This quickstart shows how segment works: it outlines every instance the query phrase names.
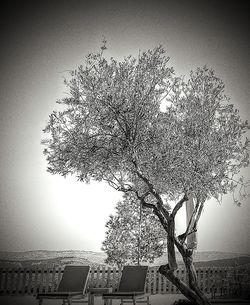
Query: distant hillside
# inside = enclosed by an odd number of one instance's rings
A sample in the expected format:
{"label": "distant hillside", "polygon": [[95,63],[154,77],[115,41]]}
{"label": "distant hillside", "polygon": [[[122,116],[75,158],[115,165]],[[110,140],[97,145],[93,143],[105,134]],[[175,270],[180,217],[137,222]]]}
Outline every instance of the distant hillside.
{"label": "distant hillside", "polygon": [[[18,268],[43,267],[63,267],[68,264],[80,264],[94,266],[101,266],[105,265],[106,254],[103,252],[98,252],[78,250],[56,251],[36,250],[38,251],[12,252],[8,252],[0,251],[0,267],[9,268],[14,267]],[[237,253],[219,252],[211,251],[209,252],[196,252],[194,259],[196,266],[204,266],[209,267],[216,266],[220,267],[227,266],[250,264],[250,255],[246,254],[246,255]],[[158,258],[151,266],[155,266],[167,263],[167,254],[165,253],[162,257]],[[177,262],[182,263],[181,257],[177,253]]]}
{"label": "distant hillside", "polygon": [[93,266],[100,266],[105,265],[104,262],[106,254],[102,252],[82,251],[72,250],[60,251],[56,251],[38,250],[36,251],[14,252],[8,252],[0,251],[0,267],[44,267],[42,266],[51,267],[63,267],[68,264],[81,264]]}
{"label": "distant hillside", "polygon": [[195,262],[195,266],[198,267],[227,267],[244,266],[250,263],[250,256],[241,256],[243,257],[238,257],[226,259],[213,260],[209,261],[205,261]]}
{"label": "distant hillside", "polygon": [[[33,267],[31,268],[39,267],[41,268],[46,266],[48,268],[52,267],[50,268],[56,267],[56,268],[60,267],[64,267],[66,265],[73,264],[86,265],[97,266],[93,263],[88,260],[83,258],[71,257],[56,257],[58,258],[53,258],[38,260],[40,259],[30,260],[20,260],[18,261],[14,260],[10,260],[0,259],[0,266],[2,267],[9,268],[13,267],[20,268],[28,268]],[[100,265],[98,264],[97,264],[98,267]]]}
{"label": "distant hillside", "polygon": [[37,250],[33,250],[35,251],[14,252],[0,251],[0,259],[19,260],[34,260],[49,259],[61,257],[76,257],[90,259],[90,257],[93,262],[100,262],[98,261],[104,262],[106,255],[104,252],[98,252],[79,250],[69,250],[59,251]]}
{"label": "distant hillside", "polygon": [[[237,258],[245,257],[250,259],[250,254],[244,254],[227,252],[207,251],[196,251],[194,255],[194,262],[196,262],[202,265],[205,265],[205,262],[211,262],[211,264],[216,261],[222,261],[226,260],[230,261],[230,259],[236,259],[237,261]],[[154,265],[158,265],[165,264],[167,260],[167,254],[166,252],[163,256],[155,260]],[[179,253],[176,253],[177,261],[177,262],[182,263],[183,263],[182,259]]]}

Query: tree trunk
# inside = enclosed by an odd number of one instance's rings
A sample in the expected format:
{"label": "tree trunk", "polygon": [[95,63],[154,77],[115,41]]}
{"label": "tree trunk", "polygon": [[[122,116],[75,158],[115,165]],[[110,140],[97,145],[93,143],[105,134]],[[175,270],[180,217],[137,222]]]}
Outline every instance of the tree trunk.
{"label": "tree trunk", "polygon": [[188,283],[186,283],[182,281],[176,276],[175,277],[174,271],[170,268],[169,264],[160,266],[159,271],[163,276],[164,276],[178,288],[184,296],[194,304],[199,305],[209,305],[211,304],[208,299],[198,286],[198,283],[196,274],[192,259],[192,254],[188,254],[184,256],[183,257],[183,261],[184,261],[187,272],[188,279]]}
{"label": "tree trunk", "polygon": [[175,250],[175,235],[174,237],[175,231],[175,225],[174,220],[170,219],[167,233],[168,239],[167,237],[167,242],[168,260],[169,268],[172,270],[176,270],[178,266],[177,266]]}
{"label": "tree trunk", "polygon": [[201,303],[197,303],[202,305],[203,304],[205,305],[210,303],[208,299],[204,293],[201,290],[198,285],[197,276],[195,268],[193,262],[193,251],[188,249],[187,248],[185,255],[182,255],[185,265],[188,277],[189,285],[189,287],[193,290],[194,290],[197,295],[201,300]]}
{"label": "tree trunk", "polygon": [[186,283],[181,280],[174,274],[174,270],[170,264],[160,266],[159,271],[164,276],[170,281],[181,291],[184,296],[194,304],[199,305],[209,305],[211,304],[205,294],[201,290],[198,285],[198,282],[195,268],[193,262],[193,250],[186,247],[186,245],[181,243],[175,238],[174,233],[175,229],[174,220],[170,219],[169,225],[167,230],[168,236],[167,238],[171,240],[170,244],[171,248],[168,241],[168,255],[169,262],[176,262],[175,245],[182,257],[187,273],[187,277],[188,283]]}
{"label": "tree trunk", "polygon": [[[195,305],[211,305],[208,299],[203,292],[199,288],[195,269],[193,263],[192,254],[193,256],[193,250],[188,249],[184,243],[184,239],[181,243],[175,235],[175,216],[178,211],[182,206],[187,199],[186,195],[177,203],[170,215],[166,211],[166,214],[163,210],[163,206],[161,209],[156,205],[149,203],[145,202],[144,197],[141,197],[137,194],[138,199],[140,199],[142,204],[148,208],[152,208],[154,213],[158,218],[160,222],[165,230],[167,234],[168,263],[168,264],[160,266],[159,272],[164,276],[178,288],[183,295]],[[174,272],[177,268],[176,256],[175,251],[175,245],[178,250],[182,256],[187,271],[188,279],[188,283],[184,282],[175,275]],[[161,206],[162,202],[158,202],[158,205]]]}

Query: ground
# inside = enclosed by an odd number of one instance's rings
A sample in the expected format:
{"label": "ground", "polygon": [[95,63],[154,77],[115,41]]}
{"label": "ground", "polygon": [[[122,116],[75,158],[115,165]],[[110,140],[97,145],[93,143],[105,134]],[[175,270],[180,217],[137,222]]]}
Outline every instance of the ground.
{"label": "ground", "polygon": [[[38,303],[34,296],[0,296],[0,305],[34,305],[38,304]],[[177,300],[181,298],[185,298],[182,295],[178,294],[169,294],[161,295],[157,294],[159,295],[153,295],[150,297],[150,301],[151,305],[171,305]],[[241,305],[245,304],[246,305],[250,305],[250,300],[249,302],[245,301],[244,303],[230,300],[226,301],[222,303],[217,300],[217,304],[230,305]],[[61,305],[63,301],[53,300],[47,300],[42,304],[47,305]],[[102,298],[100,297],[96,297],[95,300],[95,305],[102,305],[103,303]],[[113,300],[113,305],[118,305],[120,304],[119,300],[115,300],[114,302]]]}
{"label": "ground", "polygon": [[[1,296],[0,299],[0,305],[37,305],[38,301],[32,296]],[[166,294],[164,295],[154,295],[150,297],[150,301],[151,305],[171,305],[175,302],[174,301],[179,299],[183,297],[180,295],[172,295]],[[46,300],[42,303],[45,305],[62,305],[62,301],[54,300]],[[102,305],[103,303],[102,298],[100,297],[95,297],[95,305]],[[114,300],[112,305],[118,305],[120,304],[119,300]],[[74,303],[77,304],[85,304],[83,303]]]}

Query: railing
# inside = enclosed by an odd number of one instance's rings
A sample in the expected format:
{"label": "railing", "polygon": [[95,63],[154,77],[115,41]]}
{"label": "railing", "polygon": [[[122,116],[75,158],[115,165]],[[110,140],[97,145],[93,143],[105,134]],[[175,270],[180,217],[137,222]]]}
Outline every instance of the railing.
{"label": "railing", "polygon": [[[63,273],[63,269],[49,268],[23,269],[10,268],[6,269],[0,269],[0,295],[13,294],[35,294],[39,292],[48,292],[56,290]],[[225,293],[225,291],[228,287],[226,279],[233,274],[236,279],[235,269],[231,268],[197,268],[197,275],[199,286],[203,292],[214,295]],[[101,267],[101,268],[92,267],[90,271],[88,287],[111,287],[115,290],[117,287],[121,273],[121,270],[114,268]],[[150,267],[147,278],[146,289],[149,294],[166,294],[179,293],[177,288],[157,271],[159,267]],[[182,269],[176,270],[176,275],[183,280],[186,281],[186,272]],[[247,281],[245,278],[245,284],[249,284],[249,271],[248,273]],[[249,289],[250,285],[246,288]]]}

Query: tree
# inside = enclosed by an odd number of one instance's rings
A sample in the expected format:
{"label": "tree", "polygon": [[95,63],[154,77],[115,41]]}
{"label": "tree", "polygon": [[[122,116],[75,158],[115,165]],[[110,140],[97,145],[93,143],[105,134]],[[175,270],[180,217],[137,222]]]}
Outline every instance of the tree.
{"label": "tree", "polygon": [[165,232],[154,214],[151,213],[149,209],[142,208],[136,197],[131,194],[125,194],[123,200],[118,202],[116,206],[116,214],[110,216],[106,225],[107,229],[105,238],[102,249],[106,252],[107,256],[106,263],[111,264],[115,264],[120,267],[129,263],[135,263],[139,265],[143,262],[154,262],[154,259],[163,255],[163,251],[166,246],[165,240],[166,240]]}
{"label": "tree", "polygon": [[[249,140],[244,138],[244,134],[249,128],[248,122],[243,122],[238,112],[225,94],[223,81],[217,77],[212,69],[204,67],[191,71],[189,79],[174,76],[174,70],[169,65],[169,59],[161,46],[143,53],[136,58],[130,56],[119,62],[112,58],[108,60],[102,55],[106,48],[105,43],[98,54],[88,54],[85,64],[78,67],[65,82],[69,90],[69,95],[57,102],[64,107],[62,111],[53,111],[44,131],[50,136],[42,141],[46,146],[44,152],[47,158],[49,173],[62,175],[75,174],[80,181],[87,182],[91,180],[105,181],[118,191],[135,194],[143,206],[148,208],[157,216],[167,235],[168,263],[159,267],[159,272],[174,284],[191,302],[201,305],[210,303],[198,286],[193,260],[193,249],[189,249],[186,244],[187,236],[196,231],[203,207],[209,198],[214,197],[220,200],[221,196],[229,192],[233,194],[235,202],[239,204],[238,198],[244,197],[246,183],[240,173],[241,168],[249,165]],[[175,232],[175,216],[191,195],[194,199],[194,209],[187,229],[178,237]],[[187,271],[188,281],[184,282],[175,275],[174,271],[177,267],[175,250],[179,251],[182,257]],[[165,207],[163,197],[176,203],[171,209]]]}

